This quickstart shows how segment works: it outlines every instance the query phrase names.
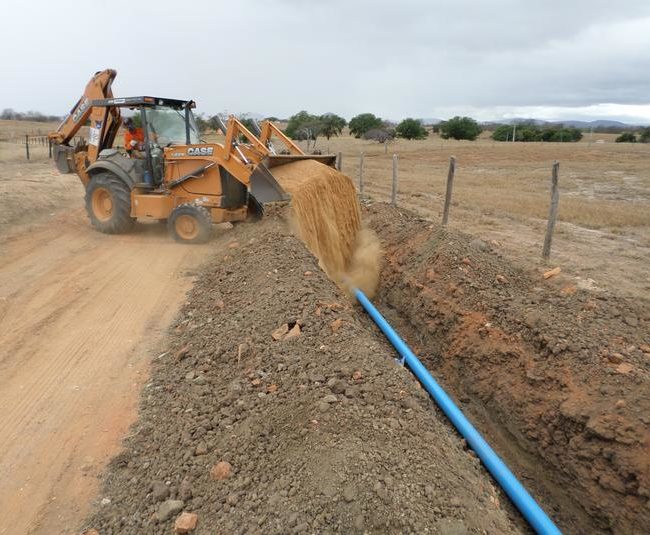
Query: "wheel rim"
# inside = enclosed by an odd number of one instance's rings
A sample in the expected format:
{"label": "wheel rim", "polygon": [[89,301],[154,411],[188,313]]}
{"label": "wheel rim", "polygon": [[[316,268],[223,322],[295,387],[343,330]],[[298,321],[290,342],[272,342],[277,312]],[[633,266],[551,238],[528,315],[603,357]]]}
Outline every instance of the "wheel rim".
{"label": "wheel rim", "polygon": [[185,240],[190,240],[194,239],[198,236],[199,232],[199,225],[196,219],[189,215],[184,214],[177,217],[175,221],[175,229],[178,236]]}
{"label": "wheel rim", "polygon": [[110,191],[104,188],[98,188],[93,191],[92,198],[92,206],[95,217],[99,220],[103,222],[110,220],[113,214],[113,199]]}

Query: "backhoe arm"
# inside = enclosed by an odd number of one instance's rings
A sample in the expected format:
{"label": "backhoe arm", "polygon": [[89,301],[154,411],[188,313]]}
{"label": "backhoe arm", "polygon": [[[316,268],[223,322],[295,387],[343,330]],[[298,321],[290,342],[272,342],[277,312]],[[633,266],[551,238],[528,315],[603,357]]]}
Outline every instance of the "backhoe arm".
{"label": "backhoe arm", "polygon": [[115,70],[109,69],[96,73],[88,83],[82,96],[77,102],[55,132],[49,134],[49,139],[56,143],[66,144],[75,136],[81,127],[85,125],[92,112],[92,99],[98,99],[111,98],[112,94],[111,85],[117,74]]}
{"label": "backhoe arm", "polygon": [[[104,99],[113,97],[111,86],[117,74],[115,70],[108,69],[96,73],[88,83],[83,94],[67,115],[55,132],[50,133],[48,137],[55,146],[55,157],[57,166],[61,172],[77,172],[85,184],[87,180],[86,166],[96,160],[100,150],[111,146],[119,128],[120,114],[119,109],[115,107],[94,107],[92,104],[94,99]],[[86,123],[91,118],[88,146],[76,151],[68,144]]]}

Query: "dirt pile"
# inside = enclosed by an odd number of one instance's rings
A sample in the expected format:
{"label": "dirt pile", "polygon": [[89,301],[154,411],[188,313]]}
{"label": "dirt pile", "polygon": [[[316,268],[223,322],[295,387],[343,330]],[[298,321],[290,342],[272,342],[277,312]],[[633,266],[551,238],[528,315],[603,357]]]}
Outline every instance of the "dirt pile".
{"label": "dirt pile", "polygon": [[314,258],[283,222],[268,218],[259,224],[238,226],[232,231],[233,243],[201,272],[170,335],[169,350],[153,360],[151,380],[143,391],[140,419],[126,440],[124,452],[111,462],[94,515],[85,524],[102,534],[169,533],[181,511],[198,514],[197,533],[405,533],[512,533],[521,531],[521,521],[475,458],[466,448],[407,370],[395,363],[393,352],[371,323],[319,270]]}
{"label": "dirt pile", "polygon": [[498,451],[564,529],[572,533],[638,533],[646,531],[650,521],[650,343],[650,304],[642,298],[626,299],[608,293],[580,290],[574,281],[564,275],[544,280],[541,265],[538,272],[524,271],[504,258],[497,243],[486,243],[463,234],[446,230],[403,211],[376,204],[369,207],[370,222],[386,246],[386,263],[377,300],[395,326],[406,338]]}
{"label": "dirt pile", "polygon": [[361,228],[360,210],[355,187],[347,176],[328,166],[313,160],[303,160],[273,168],[273,174],[279,182],[292,196],[291,204],[294,224],[298,235],[320,262],[321,267],[331,279],[344,288],[359,287],[369,295],[373,295],[378,283],[379,265],[381,250],[378,240],[372,231]]}

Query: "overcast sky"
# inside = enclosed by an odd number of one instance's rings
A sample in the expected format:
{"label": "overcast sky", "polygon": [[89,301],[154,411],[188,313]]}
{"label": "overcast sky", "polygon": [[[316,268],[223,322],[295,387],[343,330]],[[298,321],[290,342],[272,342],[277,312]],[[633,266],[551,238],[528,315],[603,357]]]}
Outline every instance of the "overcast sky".
{"label": "overcast sky", "polygon": [[460,0],[439,1],[417,0],[265,0],[140,1],[2,0],[0,21],[0,107],[63,114],[75,103],[90,76],[97,70],[114,67],[119,73],[113,88],[117,96],[150,95],[196,99],[199,113],[249,112],[286,117],[302,109],[315,113],[333,112],[348,117],[366,111],[394,120],[409,116],[446,118],[464,113],[481,120],[527,117],[550,119],[581,119],[610,118],[650,124],[650,1]]}

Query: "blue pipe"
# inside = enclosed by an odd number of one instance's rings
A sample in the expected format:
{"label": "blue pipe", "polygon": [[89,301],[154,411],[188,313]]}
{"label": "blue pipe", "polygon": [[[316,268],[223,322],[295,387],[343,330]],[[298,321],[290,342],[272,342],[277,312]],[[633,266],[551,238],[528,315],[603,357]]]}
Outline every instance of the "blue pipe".
{"label": "blue pipe", "polygon": [[355,288],[354,292],[357,299],[398,352],[415,375],[458,431],[462,435],[537,534],[551,534],[561,535],[560,531],[533,498],[460,410],[391,326],[365,295],[362,291]]}

